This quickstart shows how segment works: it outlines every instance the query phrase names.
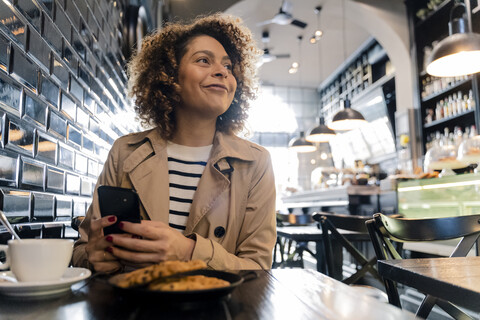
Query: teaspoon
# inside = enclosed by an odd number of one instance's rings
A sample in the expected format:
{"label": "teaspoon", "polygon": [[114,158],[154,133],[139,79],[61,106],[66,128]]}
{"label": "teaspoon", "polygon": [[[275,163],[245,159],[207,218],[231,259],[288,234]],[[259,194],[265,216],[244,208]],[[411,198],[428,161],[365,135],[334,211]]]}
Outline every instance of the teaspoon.
{"label": "teaspoon", "polygon": [[4,213],[0,209],[0,220],[2,223],[7,229],[14,237],[17,240],[21,240],[17,233],[15,231],[11,224],[9,222]]}

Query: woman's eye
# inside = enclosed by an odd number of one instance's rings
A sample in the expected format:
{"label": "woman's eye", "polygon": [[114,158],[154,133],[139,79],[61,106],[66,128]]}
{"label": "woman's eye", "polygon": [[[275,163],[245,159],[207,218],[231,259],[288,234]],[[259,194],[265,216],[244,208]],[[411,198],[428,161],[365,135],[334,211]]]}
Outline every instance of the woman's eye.
{"label": "woman's eye", "polygon": [[208,63],[208,60],[205,58],[201,58],[197,60],[197,62],[204,63]]}
{"label": "woman's eye", "polygon": [[227,70],[232,71],[233,70],[233,66],[230,64],[226,64],[225,67]]}

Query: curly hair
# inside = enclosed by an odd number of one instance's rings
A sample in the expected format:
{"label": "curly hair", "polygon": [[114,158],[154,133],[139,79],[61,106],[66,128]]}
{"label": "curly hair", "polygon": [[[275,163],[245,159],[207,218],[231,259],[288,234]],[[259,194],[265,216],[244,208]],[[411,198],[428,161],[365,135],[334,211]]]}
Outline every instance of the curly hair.
{"label": "curly hair", "polygon": [[250,100],[256,98],[257,81],[256,74],[256,62],[260,53],[249,29],[243,26],[240,18],[218,13],[209,16],[198,18],[191,24],[172,23],[146,37],[142,44],[141,50],[134,55],[128,64],[129,86],[129,95],[135,99],[135,110],[144,126],[155,125],[160,128],[160,132],[163,138],[170,139],[175,131],[175,108],[180,102],[178,75],[180,60],[186,52],[189,43],[196,37],[202,35],[210,36],[220,42],[231,59],[233,66],[233,74],[237,82],[237,87],[233,101],[226,112],[217,118],[216,125],[216,130],[229,133],[237,133],[243,129],[246,118]]}

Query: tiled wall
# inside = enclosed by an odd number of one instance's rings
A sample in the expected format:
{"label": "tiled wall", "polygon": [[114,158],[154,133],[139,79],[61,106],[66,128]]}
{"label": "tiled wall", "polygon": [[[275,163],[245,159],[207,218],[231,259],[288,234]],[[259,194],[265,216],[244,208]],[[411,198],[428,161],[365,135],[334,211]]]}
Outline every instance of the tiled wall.
{"label": "tiled wall", "polygon": [[114,139],[131,131],[139,130],[137,123],[133,121],[133,109],[126,97],[126,75],[124,71],[125,60],[121,50],[122,44],[121,21],[125,6],[119,1],[97,0],[0,0],[0,120],[0,207],[12,222],[29,224],[33,229],[59,221],[68,224],[72,217],[84,215],[89,204],[97,176],[101,170],[108,151]]}

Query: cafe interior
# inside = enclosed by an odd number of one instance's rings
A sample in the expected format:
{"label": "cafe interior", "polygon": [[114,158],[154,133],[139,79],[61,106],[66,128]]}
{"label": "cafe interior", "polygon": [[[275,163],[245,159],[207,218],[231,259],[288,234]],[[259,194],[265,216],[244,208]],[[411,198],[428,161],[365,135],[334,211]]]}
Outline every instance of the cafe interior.
{"label": "cafe interior", "polygon": [[[0,0],[0,208],[2,212],[0,230],[0,282],[0,318],[13,319],[148,319],[155,317],[191,319],[480,319],[480,177],[477,168],[480,162],[480,85],[480,3],[476,0],[73,0]],[[125,67],[144,37],[169,22],[186,21],[218,11],[240,17],[252,33],[262,54],[257,61],[259,87],[256,100],[251,103],[246,129],[239,135],[269,150],[275,176],[277,237],[271,270],[224,271],[227,288],[173,293],[118,289],[107,278],[87,269],[70,267],[61,279],[49,282],[23,281],[5,265],[14,253],[11,239],[79,239],[78,229],[92,201],[96,183],[113,142],[121,136],[144,129],[136,119],[132,100],[127,95],[127,75]]]}

